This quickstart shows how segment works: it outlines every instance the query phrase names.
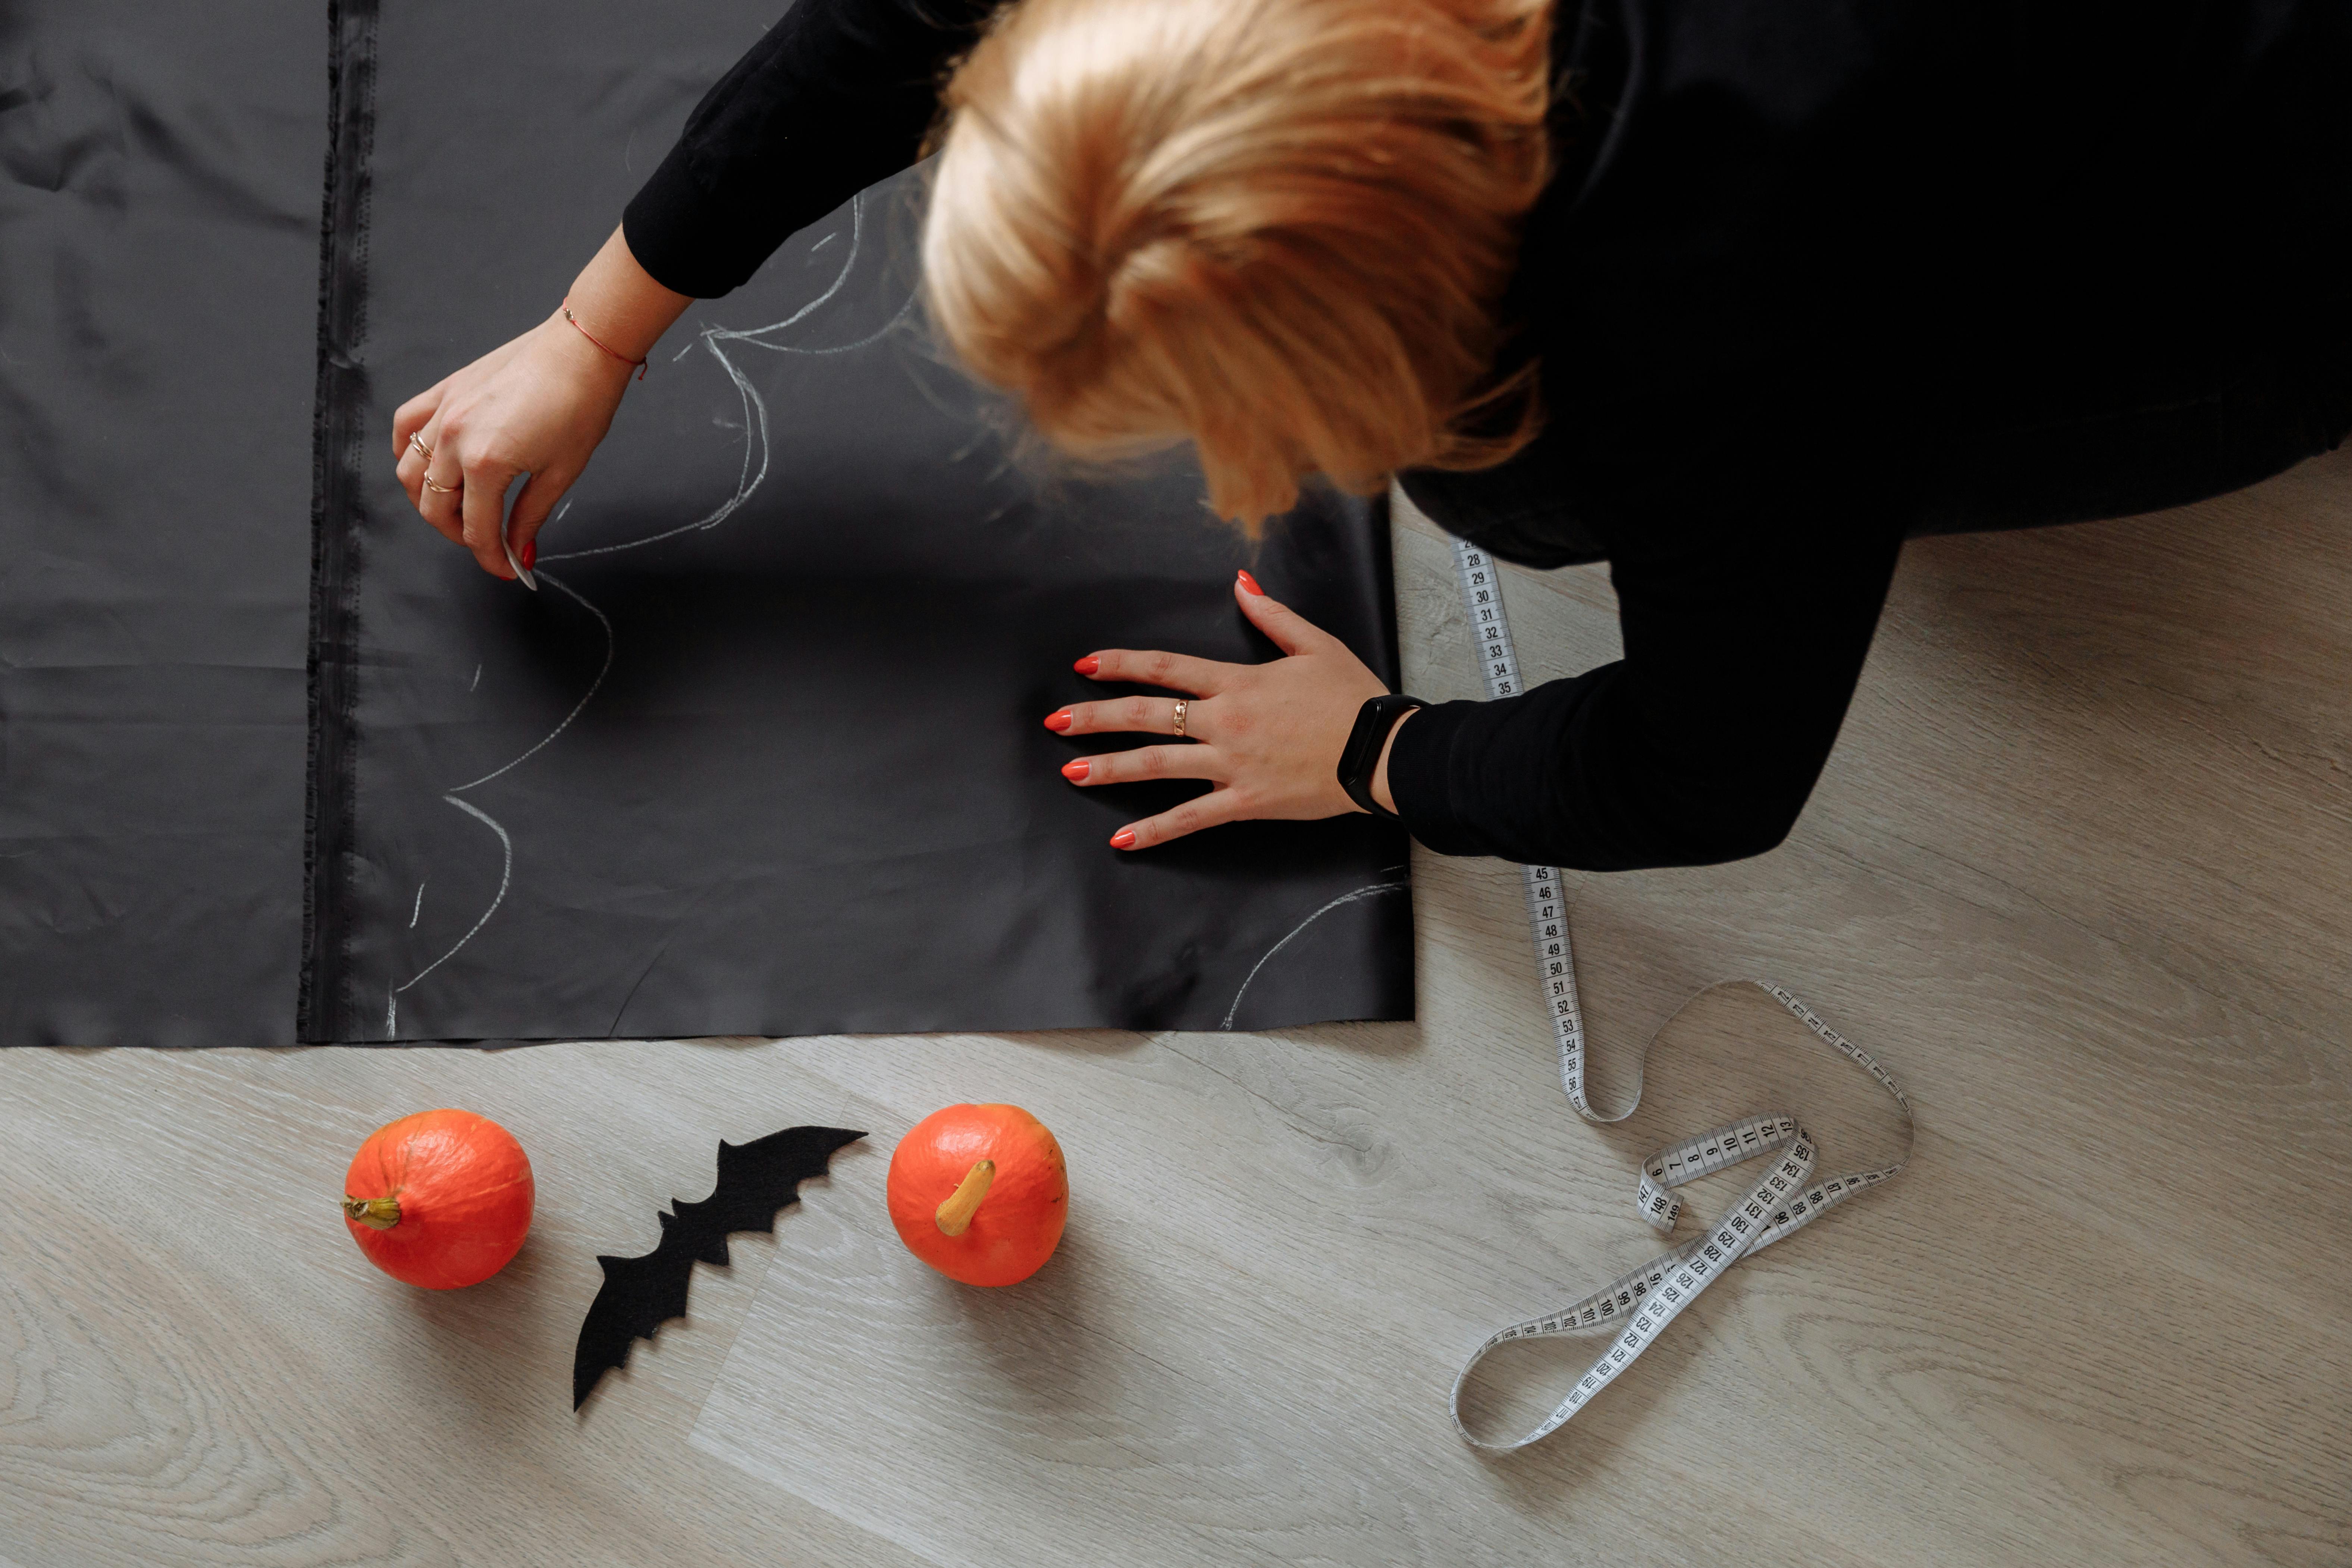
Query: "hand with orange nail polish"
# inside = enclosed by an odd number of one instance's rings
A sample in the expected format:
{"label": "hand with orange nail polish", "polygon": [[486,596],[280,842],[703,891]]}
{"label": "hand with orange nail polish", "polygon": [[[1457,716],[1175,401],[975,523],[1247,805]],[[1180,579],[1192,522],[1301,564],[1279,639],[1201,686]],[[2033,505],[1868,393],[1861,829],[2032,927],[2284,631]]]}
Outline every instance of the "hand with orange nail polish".
{"label": "hand with orange nail polish", "polygon": [[1159,651],[1103,650],[1076,660],[1073,668],[1090,679],[1160,687],[1182,697],[1132,697],[1073,705],[1045,718],[1046,727],[1071,736],[1141,731],[1166,736],[1173,741],[1076,759],[1061,768],[1066,778],[1084,787],[1148,779],[1205,779],[1211,791],[1164,813],[1122,827],[1109,841],[1116,849],[1145,848],[1221,823],[1256,818],[1312,819],[1360,810],[1338,784],[1337,765],[1362,703],[1388,688],[1345,645],[1275,601],[1246,571],[1237,574],[1234,595],[1244,616],[1275,643],[1284,656],[1264,665],[1228,664]]}

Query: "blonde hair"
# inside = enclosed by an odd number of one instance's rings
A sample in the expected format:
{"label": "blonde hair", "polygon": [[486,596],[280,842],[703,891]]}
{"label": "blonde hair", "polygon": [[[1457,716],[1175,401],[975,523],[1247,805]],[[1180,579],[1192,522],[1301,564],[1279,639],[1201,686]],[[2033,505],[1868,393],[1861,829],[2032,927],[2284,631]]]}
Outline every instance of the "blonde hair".
{"label": "blonde hair", "polygon": [[1491,368],[1505,334],[1496,314],[1517,258],[1518,226],[1547,179],[1548,0],[1022,0],[1005,9],[948,83],[922,253],[929,308],[950,345],[973,374],[1018,395],[1036,429],[1066,452],[1105,458],[1193,440],[1215,511],[1251,525],[1296,503],[1299,480],[1318,472],[1346,489],[1370,492],[1402,467],[1480,468],[1502,461],[1534,436],[1534,364],[1498,377]]}

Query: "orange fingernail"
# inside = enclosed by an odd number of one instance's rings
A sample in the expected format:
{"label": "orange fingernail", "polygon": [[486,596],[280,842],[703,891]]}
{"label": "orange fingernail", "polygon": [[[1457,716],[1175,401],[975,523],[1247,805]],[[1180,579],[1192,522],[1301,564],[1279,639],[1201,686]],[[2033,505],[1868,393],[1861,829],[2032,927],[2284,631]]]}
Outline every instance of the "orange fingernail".
{"label": "orange fingernail", "polygon": [[1112,837],[1109,842],[1111,847],[1123,849],[1131,847],[1136,843],[1136,836],[1132,828],[1123,828]]}
{"label": "orange fingernail", "polygon": [[1237,574],[1240,584],[1250,594],[1259,596],[1265,596],[1265,591],[1247,570],[1240,570]]}
{"label": "orange fingernail", "polygon": [[1056,732],[1066,732],[1070,727],[1073,721],[1073,715],[1071,710],[1066,709],[1046,717],[1044,721],[1045,727]]}
{"label": "orange fingernail", "polygon": [[1066,763],[1060,770],[1065,777],[1074,782],[1082,782],[1087,779],[1090,773],[1091,763],[1089,760],[1080,759]]}
{"label": "orange fingernail", "polygon": [[1075,670],[1082,675],[1091,676],[1097,674],[1100,668],[1100,660],[1098,657],[1090,655],[1077,659],[1073,666]]}

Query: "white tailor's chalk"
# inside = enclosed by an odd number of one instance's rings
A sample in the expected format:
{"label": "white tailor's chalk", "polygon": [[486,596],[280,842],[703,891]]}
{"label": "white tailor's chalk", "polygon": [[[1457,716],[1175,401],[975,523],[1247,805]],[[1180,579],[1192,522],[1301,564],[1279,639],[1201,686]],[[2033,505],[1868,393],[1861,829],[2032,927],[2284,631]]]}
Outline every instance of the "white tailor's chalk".
{"label": "white tailor's chalk", "polygon": [[531,572],[525,568],[516,555],[510,541],[502,536],[502,544],[508,562],[516,574],[519,581],[527,588],[536,593],[537,585]]}

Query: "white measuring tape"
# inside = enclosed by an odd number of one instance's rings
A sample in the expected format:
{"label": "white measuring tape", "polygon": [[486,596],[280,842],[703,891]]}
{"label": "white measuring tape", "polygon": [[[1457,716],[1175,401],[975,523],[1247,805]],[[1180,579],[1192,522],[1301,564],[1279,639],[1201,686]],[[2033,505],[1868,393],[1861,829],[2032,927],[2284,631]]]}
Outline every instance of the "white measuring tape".
{"label": "white measuring tape", "polygon": [[[1672,1234],[1683,1205],[1672,1189],[1759,1155],[1777,1155],[1769,1173],[1727,1209],[1709,1229],[1565,1308],[1496,1331],[1471,1355],[1455,1379],[1448,1407],[1464,1440],[1495,1452],[1522,1448],[1556,1431],[1645,1351],[1690,1301],[1733,1263],[1782,1239],[1854,1194],[1895,1176],[1907,1163],[1914,1125],[1907,1098],[1874,1058],[1841,1037],[1786,989],[1757,983],[1817,1036],[1866,1070],[1903,1110],[1906,1153],[1892,1164],[1811,1183],[1818,1148],[1793,1114],[1779,1111],[1753,1115],[1661,1149],[1645,1161],[1636,1197],[1643,1218],[1662,1234]],[[1517,1440],[1494,1444],[1471,1434],[1459,1409],[1463,1387],[1480,1361],[1503,1342],[1541,1336],[1612,1335],[1607,1347],[1542,1424]],[[1552,866],[1522,868],[1540,984],[1549,1006],[1566,1095],[1580,1116],[1598,1124],[1622,1121],[1638,1107],[1643,1089],[1638,1063],[1633,1096],[1622,1110],[1605,1117],[1592,1109],[1585,1082],[1586,1053],[1561,871]],[[1503,605],[1498,568],[1483,550],[1456,541],[1456,565],[1490,700],[1524,690]]]}

